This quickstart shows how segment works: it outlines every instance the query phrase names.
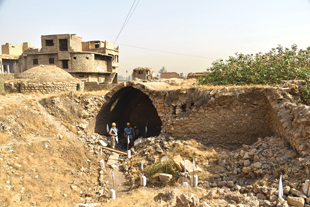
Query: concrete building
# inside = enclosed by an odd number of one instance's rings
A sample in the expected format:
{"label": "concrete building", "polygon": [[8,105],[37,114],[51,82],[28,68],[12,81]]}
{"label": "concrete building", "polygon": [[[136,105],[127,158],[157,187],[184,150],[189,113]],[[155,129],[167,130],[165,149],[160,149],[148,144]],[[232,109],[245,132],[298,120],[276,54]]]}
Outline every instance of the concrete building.
{"label": "concrete building", "polygon": [[150,80],[154,78],[155,78],[155,73],[153,69],[146,67],[138,67],[133,70],[132,77],[133,80],[137,79],[146,80]]}
{"label": "concrete building", "polygon": [[[7,66],[3,67],[3,72],[9,68],[9,72],[22,72],[39,65],[54,65],[61,68],[72,75],[74,77],[86,82],[90,82],[100,84],[117,83],[117,70],[119,63],[119,47],[115,48],[114,44],[106,41],[100,41],[98,40],[94,41],[82,42],[82,38],[73,34],[58,34],[54,35],[41,35],[41,44],[42,48],[31,48],[30,45],[24,44],[14,50],[7,44],[2,46],[2,53],[6,54],[8,46],[11,57],[10,61],[2,61],[6,65],[14,65],[12,66]],[[17,67],[19,71],[15,71]],[[15,63],[18,66],[14,66]]]}
{"label": "concrete building", "polygon": [[14,45],[7,43],[1,46],[2,54],[0,54],[0,64],[1,68],[0,69],[0,73],[21,73],[22,71],[21,57],[24,51],[30,48],[32,48],[30,44],[31,43],[26,42],[21,45]]}

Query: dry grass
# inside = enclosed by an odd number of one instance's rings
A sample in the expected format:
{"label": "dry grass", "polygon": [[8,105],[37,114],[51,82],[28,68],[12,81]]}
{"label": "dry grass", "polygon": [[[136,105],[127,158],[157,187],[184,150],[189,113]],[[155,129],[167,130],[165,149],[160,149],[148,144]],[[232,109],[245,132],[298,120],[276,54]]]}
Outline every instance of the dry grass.
{"label": "dry grass", "polygon": [[[48,123],[40,107],[38,102],[34,99],[29,99],[25,98],[25,99],[17,101],[13,99],[7,99],[6,105],[4,103],[2,108],[0,117],[0,121],[7,124],[15,134],[28,135],[38,135],[51,136],[56,135],[57,131],[56,127],[52,124]],[[18,141],[20,136],[15,136]]]}
{"label": "dry grass", "polygon": [[2,132],[0,132],[0,144],[4,144],[11,140],[12,138],[9,134]]}
{"label": "dry grass", "polygon": [[[43,141],[39,141],[26,145],[22,145],[18,144],[13,147],[11,152],[7,153],[6,158],[6,162],[9,162],[8,166],[12,166],[12,170],[7,170],[3,168],[0,169],[0,183],[4,183],[8,180],[10,180],[9,186],[14,186],[14,188],[10,190],[3,188],[0,189],[0,199],[3,205],[22,206],[28,206],[31,202],[35,202],[41,206],[73,206],[73,201],[78,202],[78,193],[70,189],[69,183],[76,179],[79,179],[79,175],[71,172],[76,172],[82,167],[87,168],[88,166],[87,159],[90,159],[86,153],[82,144],[66,138],[65,137],[60,141],[53,142]],[[14,203],[10,200],[14,195],[22,190],[22,193],[25,198],[22,202]],[[21,167],[15,167],[15,163],[21,165]],[[89,179],[96,180],[96,176],[95,176]],[[3,156],[5,152],[1,152],[0,155]],[[63,197],[65,193],[68,197]]]}

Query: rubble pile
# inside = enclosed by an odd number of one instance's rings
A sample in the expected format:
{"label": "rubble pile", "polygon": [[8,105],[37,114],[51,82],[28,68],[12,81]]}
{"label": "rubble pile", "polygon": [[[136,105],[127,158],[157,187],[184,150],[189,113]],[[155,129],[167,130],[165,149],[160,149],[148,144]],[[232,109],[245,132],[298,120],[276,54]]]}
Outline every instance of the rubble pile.
{"label": "rubble pile", "polygon": [[[310,164],[310,157],[299,157],[294,150],[290,147],[289,143],[281,138],[273,137],[259,138],[257,142],[251,145],[244,145],[238,149],[228,150],[228,147],[222,146],[209,147],[202,150],[199,143],[195,145],[190,141],[185,141],[175,140],[171,137],[158,136],[150,138],[137,140],[134,149],[132,149],[132,160],[126,159],[122,166],[128,179],[136,180],[136,187],[139,184],[138,179],[141,174],[140,168],[142,159],[146,169],[153,166],[157,163],[169,159],[173,159],[178,154],[189,160],[191,156],[195,156],[196,163],[201,169],[196,171],[199,176],[199,187],[206,190],[205,197],[206,201],[211,205],[219,202],[226,205],[234,205],[241,204],[253,206],[263,205],[264,206],[285,206],[299,200],[307,205],[310,204],[310,199],[305,196],[302,192],[303,184],[309,173],[308,168]],[[283,184],[284,194],[283,199],[278,200],[278,190],[279,180],[281,173],[283,176]],[[154,177],[147,177],[149,183],[154,184],[153,179],[158,180],[157,186],[163,186],[167,184]],[[171,186],[179,184],[171,182]],[[179,173],[180,178],[185,174]],[[191,177],[192,171],[188,171]],[[178,179],[171,179],[175,181]]]}
{"label": "rubble pile", "polygon": [[172,190],[165,190],[161,192],[156,196],[154,197],[154,201],[158,202],[160,204],[166,204],[166,206],[171,206],[186,207],[190,206],[201,207],[209,207],[209,205],[204,201],[203,201],[195,196],[195,194],[188,192],[183,193],[178,189],[174,189]]}

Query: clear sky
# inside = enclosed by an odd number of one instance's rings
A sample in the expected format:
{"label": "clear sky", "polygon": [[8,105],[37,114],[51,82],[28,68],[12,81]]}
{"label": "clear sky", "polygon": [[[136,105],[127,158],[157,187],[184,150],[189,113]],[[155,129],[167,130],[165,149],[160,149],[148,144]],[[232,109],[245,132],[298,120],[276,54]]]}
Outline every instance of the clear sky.
{"label": "clear sky", "polygon": [[[130,20],[115,44],[120,46],[120,60],[119,73],[124,75],[127,69],[130,74],[135,67],[150,67],[157,71],[164,66],[168,71],[173,72],[185,73],[203,71],[215,60],[221,58],[225,59],[237,52],[247,53],[266,52],[280,44],[289,48],[294,42],[300,48],[310,47],[310,0],[140,0],[138,5]],[[81,36],[83,41],[96,40],[106,40],[113,43],[119,31],[134,0],[83,0],[0,0],[0,44],[10,43],[17,44],[24,42],[29,42],[37,48],[41,48],[40,35],[69,33]],[[191,56],[173,54],[135,48],[130,46],[139,47],[190,55]]]}

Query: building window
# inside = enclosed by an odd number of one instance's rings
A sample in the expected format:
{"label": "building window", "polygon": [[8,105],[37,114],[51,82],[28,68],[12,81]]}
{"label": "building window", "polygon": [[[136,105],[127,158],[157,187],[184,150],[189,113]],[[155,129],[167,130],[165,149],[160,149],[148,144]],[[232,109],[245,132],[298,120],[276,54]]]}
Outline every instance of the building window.
{"label": "building window", "polygon": [[84,76],[79,76],[80,78],[84,78]]}
{"label": "building window", "polygon": [[76,59],[76,57],[72,57],[75,59]]}
{"label": "building window", "polygon": [[49,58],[49,64],[54,64],[54,58]]}
{"label": "building window", "polygon": [[68,46],[67,39],[59,39],[59,50],[62,51],[68,51]]}
{"label": "building window", "polygon": [[38,59],[33,59],[33,63],[34,65],[38,64]]}
{"label": "building window", "polygon": [[99,42],[95,42],[95,48],[99,48]]}
{"label": "building window", "polygon": [[119,56],[117,55],[115,56],[116,62],[119,62]]}
{"label": "building window", "polygon": [[45,40],[46,46],[54,46],[53,40]]}
{"label": "building window", "polygon": [[86,59],[89,59],[89,57],[86,57]]}
{"label": "building window", "polygon": [[62,60],[62,64],[63,68],[62,66],[63,69],[68,69],[68,60]]}

